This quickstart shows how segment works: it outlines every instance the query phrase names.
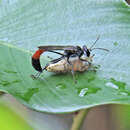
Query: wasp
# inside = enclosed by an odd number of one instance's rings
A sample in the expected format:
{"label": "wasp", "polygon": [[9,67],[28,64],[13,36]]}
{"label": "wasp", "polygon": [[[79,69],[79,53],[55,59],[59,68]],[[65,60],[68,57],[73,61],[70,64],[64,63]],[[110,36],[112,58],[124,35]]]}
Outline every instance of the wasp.
{"label": "wasp", "polygon": [[[88,69],[91,65],[92,59],[94,55],[91,56],[91,51],[95,49],[100,49],[105,51],[109,51],[108,49],[100,48],[93,48],[93,47],[99,39],[99,37],[98,37],[95,42],[94,42],[90,48],[89,49],[86,45],[80,46],[41,46],[37,47],[40,48],[33,54],[32,59],[32,66],[35,67],[33,68],[39,72],[33,77],[39,77],[40,74],[45,70],[49,71],[50,72],[62,73],[69,72],[71,71],[74,78],[74,72],[78,71],[82,72]],[[40,62],[40,56],[45,52],[50,52],[55,53],[59,55],[60,55],[60,57],[56,59],[51,60],[49,64],[42,68]],[[63,52],[58,52],[61,51]]]}

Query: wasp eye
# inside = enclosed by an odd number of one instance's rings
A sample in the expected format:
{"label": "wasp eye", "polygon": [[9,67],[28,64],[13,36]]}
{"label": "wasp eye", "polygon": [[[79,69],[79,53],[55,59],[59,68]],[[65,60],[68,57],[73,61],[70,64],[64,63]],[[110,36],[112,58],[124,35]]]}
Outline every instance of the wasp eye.
{"label": "wasp eye", "polygon": [[90,55],[90,51],[87,49],[86,53],[89,58]]}
{"label": "wasp eye", "polygon": [[89,57],[90,55],[90,50],[86,47],[88,46],[84,45],[83,48],[84,53]]}

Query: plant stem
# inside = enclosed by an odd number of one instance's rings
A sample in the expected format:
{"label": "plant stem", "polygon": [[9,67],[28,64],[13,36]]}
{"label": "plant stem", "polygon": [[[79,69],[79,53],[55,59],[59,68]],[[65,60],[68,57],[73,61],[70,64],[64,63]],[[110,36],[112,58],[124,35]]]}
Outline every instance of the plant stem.
{"label": "plant stem", "polygon": [[72,125],[71,130],[80,130],[80,129],[87,114],[89,110],[90,109],[83,109],[79,111],[77,115],[73,118],[73,122]]}
{"label": "plant stem", "polygon": [[5,92],[0,91],[0,96],[4,94]]}

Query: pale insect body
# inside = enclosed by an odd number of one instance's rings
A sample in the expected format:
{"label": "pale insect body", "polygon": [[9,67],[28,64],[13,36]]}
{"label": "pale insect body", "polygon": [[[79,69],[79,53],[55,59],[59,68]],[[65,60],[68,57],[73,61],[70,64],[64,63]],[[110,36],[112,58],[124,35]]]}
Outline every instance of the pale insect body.
{"label": "pale insect body", "polygon": [[81,58],[85,61],[81,61],[78,57],[76,58],[72,58],[70,59],[70,63],[68,63],[66,58],[63,59],[56,63],[49,64],[46,68],[46,69],[48,72],[63,73],[71,72],[73,70],[75,72],[83,72],[87,70],[91,67],[92,60],[94,55],[93,55],[89,57],[85,57]]}

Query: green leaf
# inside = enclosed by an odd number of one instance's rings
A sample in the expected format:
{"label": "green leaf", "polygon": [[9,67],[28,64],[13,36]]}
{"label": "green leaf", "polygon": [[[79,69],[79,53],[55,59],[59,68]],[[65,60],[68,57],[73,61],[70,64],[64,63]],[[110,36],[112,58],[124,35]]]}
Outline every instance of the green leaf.
{"label": "green leaf", "polygon": [[[1,62],[0,67],[0,90],[8,92],[14,96],[22,103],[29,107],[38,111],[41,111],[57,113],[70,112],[78,110],[82,108],[89,108],[97,105],[113,103],[122,104],[130,104],[130,79],[129,81],[130,73],[130,50],[129,37],[130,31],[129,29],[130,25],[129,23],[130,19],[129,15],[130,9],[125,3],[119,0],[115,1],[111,0],[111,1],[104,0],[100,1],[93,0],[93,1],[88,0],[88,1],[83,0],[69,1],[70,0],[62,1],[58,0],[52,1],[40,1],[36,2],[32,0],[28,1],[14,1],[14,3],[5,3],[1,1],[0,15],[1,19],[0,24],[0,39],[4,41],[13,43],[14,47],[1,41],[0,48],[0,58]],[[96,55],[93,60],[93,65],[100,66],[97,70],[97,72],[89,71],[82,73],[77,73],[75,77],[79,80],[75,85],[71,74],[58,75],[48,72],[44,72],[39,80],[34,80],[29,76],[36,71],[32,68],[31,61],[31,53],[17,48],[23,47],[26,50],[34,50],[37,46],[42,45],[82,45],[86,44],[89,48],[96,39],[99,34],[100,38],[95,47],[102,47],[110,50],[109,53],[100,50],[91,52]],[[48,61],[45,54],[41,59],[43,67]],[[56,56],[52,54],[52,58]]]}

